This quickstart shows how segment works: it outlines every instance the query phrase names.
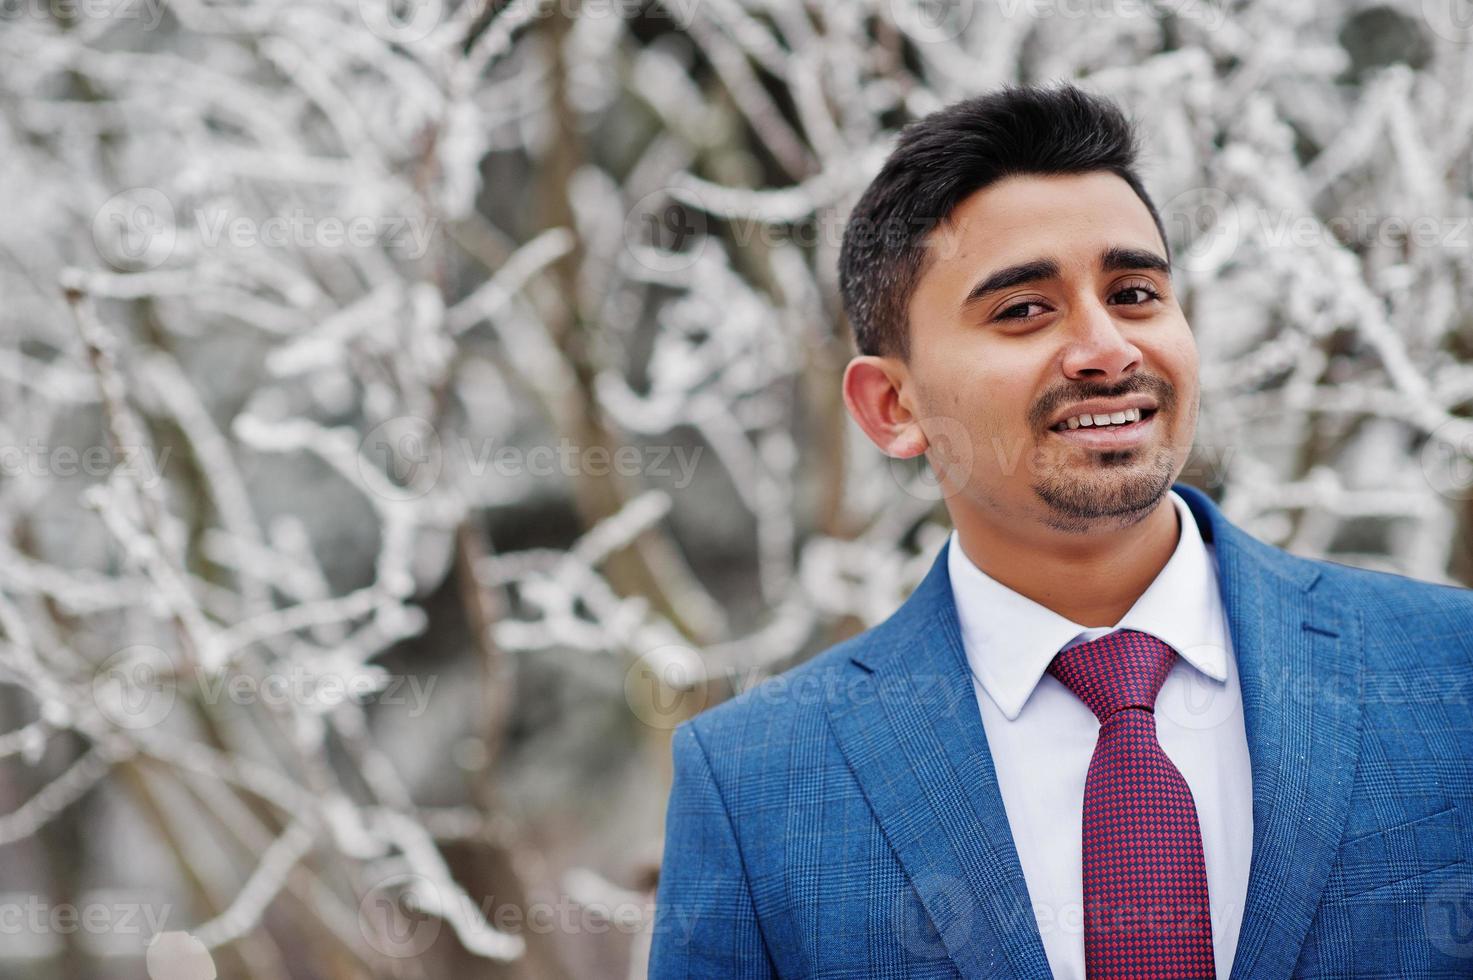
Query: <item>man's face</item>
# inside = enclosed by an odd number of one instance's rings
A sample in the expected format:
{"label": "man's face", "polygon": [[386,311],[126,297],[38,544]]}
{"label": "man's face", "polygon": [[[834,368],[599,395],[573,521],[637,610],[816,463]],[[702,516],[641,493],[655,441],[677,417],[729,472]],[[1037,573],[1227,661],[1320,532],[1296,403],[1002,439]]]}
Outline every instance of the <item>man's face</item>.
{"label": "man's face", "polygon": [[[1011,177],[968,197],[930,237],[929,263],[909,304],[911,359],[904,368],[932,467],[940,476],[955,518],[957,505],[988,521],[1028,521],[1071,532],[1129,525],[1149,515],[1184,466],[1194,437],[1198,407],[1198,363],[1195,343],[1164,266],[1165,248],[1147,209],[1123,179],[1104,172],[1079,175]],[[1134,426],[1052,430],[1077,404],[1092,399],[1148,401],[1156,410]],[[977,290],[990,278],[998,288]]]}

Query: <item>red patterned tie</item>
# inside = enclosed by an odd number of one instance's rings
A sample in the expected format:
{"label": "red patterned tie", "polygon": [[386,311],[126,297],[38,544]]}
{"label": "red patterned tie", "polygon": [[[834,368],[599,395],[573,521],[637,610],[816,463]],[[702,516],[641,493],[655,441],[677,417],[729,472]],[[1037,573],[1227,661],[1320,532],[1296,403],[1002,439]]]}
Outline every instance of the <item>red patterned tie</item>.
{"label": "red patterned tie", "polygon": [[1175,659],[1172,647],[1144,632],[1122,629],[1060,652],[1047,669],[1093,711],[1101,725],[1085,784],[1083,818],[1083,875],[1086,970],[1090,980],[1215,977],[1205,864],[1196,809],[1188,784],[1158,743],[1154,711],[1155,699]]}

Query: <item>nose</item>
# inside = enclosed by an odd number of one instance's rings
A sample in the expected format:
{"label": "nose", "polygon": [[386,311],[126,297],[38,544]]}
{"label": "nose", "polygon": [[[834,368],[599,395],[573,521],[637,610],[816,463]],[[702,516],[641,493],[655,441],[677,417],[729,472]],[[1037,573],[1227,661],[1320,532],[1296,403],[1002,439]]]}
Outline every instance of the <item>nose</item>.
{"label": "nose", "polygon": [[1098,299],[1091,297],[1076,305],[1069,324],[1067,347],[1064,352],[1062,368],[1068,377],[1109,383],[1139,367],[1143,354],[1122,329],[1122,325]]}

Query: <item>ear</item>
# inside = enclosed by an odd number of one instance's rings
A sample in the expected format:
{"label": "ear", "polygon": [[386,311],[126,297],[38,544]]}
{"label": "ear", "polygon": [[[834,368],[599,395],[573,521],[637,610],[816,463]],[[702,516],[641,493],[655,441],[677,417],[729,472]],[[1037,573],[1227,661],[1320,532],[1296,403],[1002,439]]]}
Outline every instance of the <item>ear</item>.
{"label": "ear", "polygon": [[928,446],[928,441],[915,415],[907,404],[910,398],[901,394],[908,379],[906,368],[897,358],[861,355],[853,358],[846,367],[842,385],[843,396],[848,412],[871,440],[888,456],[895,458],[911,458],[924,452]]}

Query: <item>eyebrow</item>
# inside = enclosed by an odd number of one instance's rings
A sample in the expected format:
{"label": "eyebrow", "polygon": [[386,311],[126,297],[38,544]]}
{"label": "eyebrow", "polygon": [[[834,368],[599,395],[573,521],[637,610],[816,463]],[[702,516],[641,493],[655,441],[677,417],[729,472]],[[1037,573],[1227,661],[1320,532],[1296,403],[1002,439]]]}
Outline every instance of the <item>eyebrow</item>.
{"label": "eyebrow", "polygon": [[[1059,264],[1053,258],[1041,258],[1005,267],[994,272],[973,286],[961,304],[961,309],[965,310],[989,294],[1020,285],[1057,277],[1059,273]],[[1170,265],[1164,258],[1149,250],[1132,247],[1111,246],[1100,254],[1100,269],[1105,272],[1133,270],[1155,270],[1169,277],[1171,273]]]}

